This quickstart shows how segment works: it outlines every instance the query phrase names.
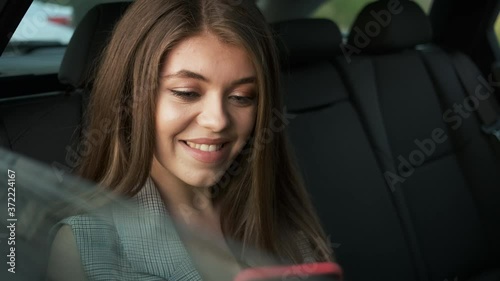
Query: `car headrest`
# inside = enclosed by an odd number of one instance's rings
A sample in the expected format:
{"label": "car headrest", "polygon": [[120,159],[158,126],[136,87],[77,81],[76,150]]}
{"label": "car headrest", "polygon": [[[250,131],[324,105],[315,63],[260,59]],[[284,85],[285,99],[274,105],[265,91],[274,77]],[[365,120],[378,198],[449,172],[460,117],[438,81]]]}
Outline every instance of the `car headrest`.
{"label": "car headrest", "polygon": [[59,79],[61,83],[72,86],[76,88],[82,87],[88,77],[98,62],[98,58],[108,41],[115,25],[132,2],[117,2],[115,3],[106,3],[97,5],[90,10],[84,17],[78,25],[68,45],[59,70]]}
{"label": "car headrest", "polygon": [[341,52],[342,35],[337,25],[332,21],[325,19],[297,19],[273,23],[272,26],[278,37],[278,44],[280,48],[282,63],[290,65],[300,64],[328,60],[334,57]]}
{"label": "car headrest", "polygon": [[351,29],[348,39],[348,45],[355,48],[363,52],[374,53],[380,53],[396,51],[408,48],[412,48],[417,45],[431,42],[432,38],[432,28],[430,20],[420,6],[413,1],[403,0],[381,0],[367,4],[358,15]]}

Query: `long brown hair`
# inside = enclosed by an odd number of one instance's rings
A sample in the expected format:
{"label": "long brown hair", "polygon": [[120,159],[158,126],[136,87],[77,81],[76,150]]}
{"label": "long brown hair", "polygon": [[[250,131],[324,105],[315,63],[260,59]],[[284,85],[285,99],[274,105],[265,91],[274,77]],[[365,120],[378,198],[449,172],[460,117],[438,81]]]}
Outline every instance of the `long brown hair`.
{"label": "long brown hair", "polygon": [[137,0],[132,4],[116,27],[104,53],[96,76],[89,107],[87,132],[101,132],[100,143],[87,150],[78,169],[79,175],[127,196],[134,196],[145,183],[150,173],[154,150],[154,119],[156,94],[158,90],[161,64],[167,53],[180,41],[204,31],[211,32],[226,43],[244,47],[250,55],[257,73],[259,97],[256,122],[252,137],[223,177],[212,189],[214,201],[219,201],[222,215],[221,224],[224,235],[248,245],[297,262],[305,262],[297,242],[298,232],[310,246],[314,257],[317,261],[332,260],[331,251],[294,162],[284,131],[287,120],[283,121],[278,53],[270,27],[253,1],[236,0]]}

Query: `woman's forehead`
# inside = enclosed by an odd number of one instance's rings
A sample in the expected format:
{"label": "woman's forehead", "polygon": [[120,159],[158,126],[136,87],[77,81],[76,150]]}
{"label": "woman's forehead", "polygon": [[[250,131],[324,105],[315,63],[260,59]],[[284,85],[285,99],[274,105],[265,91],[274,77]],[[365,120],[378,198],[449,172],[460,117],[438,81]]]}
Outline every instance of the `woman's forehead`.
{"label": "woman's forehead", "polygon": [[[241,46],[222,42],[221,40],[211,33],[203,33],[186,38],[179,43],[167,54],[163,63],[160,75],[162,77],[171,77],[175,74],[180,73],[195,73],[200,75],[208,81],[215,80],[213,81],[230,78],[254,77],[256,72],[251,58],[246,49]],[[190,79],[195,77],[186,77]]]}

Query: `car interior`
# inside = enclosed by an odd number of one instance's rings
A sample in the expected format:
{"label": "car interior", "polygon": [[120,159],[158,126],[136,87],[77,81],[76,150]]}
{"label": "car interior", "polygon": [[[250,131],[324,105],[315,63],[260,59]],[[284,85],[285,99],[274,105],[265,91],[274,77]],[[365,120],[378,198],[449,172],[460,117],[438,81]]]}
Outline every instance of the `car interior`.
{"label": "car interior", "polygon": [[[500,50],[493,26],[500,10],[500,0],[471,1],[434,0],[428,14],[417,3],[407,0],[364,1],[349,31],[344,31],[331,19],[306,17],[298,12],[319,1],[272,1],[294,16],[272,15],[281,9],[275,7],[264,12],[275,32],[281,52],[285,107],[288,124],[286,128],[313,203],[329,238],[337,261],[342,267],[346,281],[378,280],[409,281],[500,280],[500,113],[498,89]],[[83,121],[92,83],[92,74],[111,32],[131,2],[98,3],[82,18],[64,51],[60,68],[52,73],[0,76],[0,146],[48,165],[58,173],[69,173],[76,167],[78,155],[74,144],[85,132]],[[31,1],[10,1],[0,1],[1,49],[7,45],[6,34],[15,29]]]}

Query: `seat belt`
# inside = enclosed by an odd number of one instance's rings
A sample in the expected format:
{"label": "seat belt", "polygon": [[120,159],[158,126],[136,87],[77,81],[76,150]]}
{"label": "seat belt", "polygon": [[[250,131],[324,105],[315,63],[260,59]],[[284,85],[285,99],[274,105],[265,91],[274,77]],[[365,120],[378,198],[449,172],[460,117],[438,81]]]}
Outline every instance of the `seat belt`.
{"label": "seat belt", "polygon": [[[489,136],[490,141],[495,149],[500,158],[500,107],[495,99],[494,91],[490,85],[490,92],[491,96],[486,100],[481,101],[477,110],[477,114],[482,124],[482,131]],[[466,56],[458,52],[450,54],[450,55],[454,68],[459,79],[468,96],[475,96],[475,90],[478,84],[479,72],[475,75],[471,72],[466,72],[476,68]]]}
{"label": "seat belt", "polygon": [[[487,84],[485,79],[482,84],[478,78],[482,78],[481,74],[475,65],[464,54],[457,52],[451,53],[443,51],[440,48],[428,47],[419,51],[425,66],[430,73],[434,84],[438,90],[440,99],[443,106],[448,107],[454,103],[454,99],[450,99],[450,94],[446,94],[447,90],[444,89],[446,81],[444,77],[435,65],[435,59],[439,57],[444,58],[446,57],[450,59],[441,61],[444,63],[449,62],[459,81],[460,85],[464,90],[466,96],[476,96],[474,91],[478,85]],[[500,110],[498,104],[495,100],[493,87],[490,85],[485,85],[491,96],[486,100],[481,100],[477,109],[475,110],[480,122],[481,130],[487,137],[487,139],[497,158],[500,158]],[[460,147],[463,143],[459,142],[455,144]],[[436,58],[431,54],[440,54]],[[454,130],[449,132],[455,134]]]}

